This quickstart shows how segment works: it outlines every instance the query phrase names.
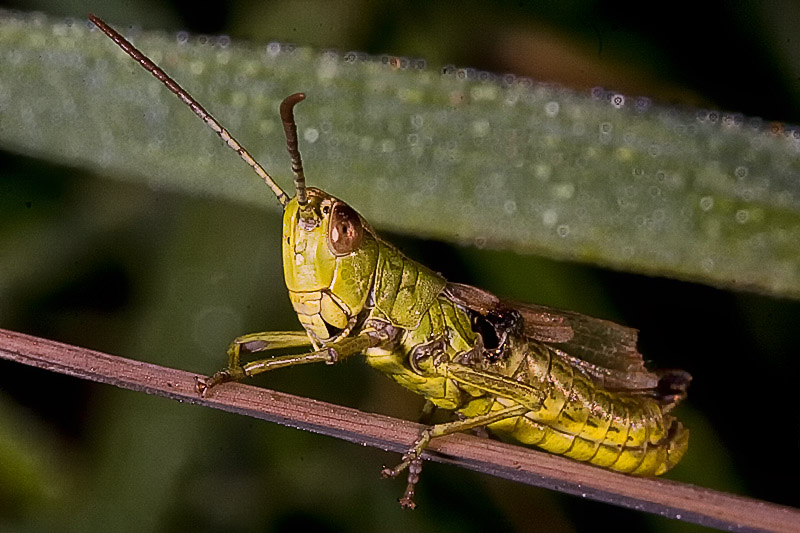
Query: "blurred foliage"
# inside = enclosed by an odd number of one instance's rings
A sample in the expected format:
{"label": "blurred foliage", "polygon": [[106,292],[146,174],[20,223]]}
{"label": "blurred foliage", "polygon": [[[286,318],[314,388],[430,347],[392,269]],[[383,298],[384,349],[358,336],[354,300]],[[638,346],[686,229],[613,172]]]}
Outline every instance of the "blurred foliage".
{"label": "blurred foliage", "polygon": [[[32,75],[29,94],[0,95],[0,136],[5,146],[47,159],[0,154],[0,326],[105,351],[205,373],[223,366],[226,343],[243,332],[297,328],[281,282],[278,213],[254,207],[274,203],[233,156],[165,91],[78,20],[97,5],[41,2],[13,6],[76,18],[72,28],[63,24],[62,48],[49,46],[38,56],[17,55],[18,76]],[[686,233],[648,233],[647,225],[600,231],[596,249],[570,249],[553,224],[549,241],[530,242],[539,232],[510,218],[488,219],[513,200],[521,207],[531,193],[517,187],[507,141],[476,143],[476,134],[521,117],[473,98],[469,104],[424,123],[429,137],[473,171],[479,185],[459,186],[445,180],[455,163],[434,168],[435,158],[409,158],[407,152],[358,151],[364,136],[342,135],[337,149],[306,139],[302,146],[310,181],[342,196],[382,229],[407,253],[448,276],[517,300],[534,301],[609,318],[643,329],[641,350],[658,365],[685,368],[695,376],[689,402],[678,414],[692,429],[692,450],[671,478],[797,506],[800,502],[790,484],[799,473],[800,418],[791,407],[800,339],[798,302],[714,289],[675,280],[649,278],[513,253],[411,240],[408,234],[528,250],[664,274],[608,252],[628,238],[632,250],[691,248],[707,254],[715,236],[742,229],[735,216],[749,200],[769,212],[758,223],[758,232],[777,237],[785,270],[776,270],[764,247],[744,248],[748,274],[733,268],[707,282],[752,285],[752,276],[797,278],[794,203],[767,186],[758,197],[743,196],[742,183],[760,184],[753,169],[766,158],[787,172],[768,181],[788,189],[795,163],[789,135],[731,133],[718,123],[698,127],[708,135],[679,137],[675,128],[695,121],[696,112],[662,108],[636,130],[641,137],[678,143],[657,155],[676,165],[697,165],[694,187],[676,197],[711,217]],[[319,530],[590,530],[604,521],[634,530],[687,531],[693,527],[442,466],[426,464],[415,513],[402,512],[395,503],[403,484],[378,479],[379,466],[398,460],[395,456],[286,428],[0,363],[0,529],[159,530],[287,530],[309,525]],[[259,43],[289,41],[308,46],[426,58],[431,75],[446,63],[569,84],[577,94],[548,87],[540,102],[563,98],[547,141],[561,144],[575,122],[556,122],[576,100],[588,101],[594,123],[640,120],[635,110],[581,97],[596,85],[666,103],[732,109],[744,115],[798,122],[797,51],[784,35],[800,12],[754,3],[676,6],[657,13],[605,2],[462,4],[352,2],[340,3],[236,2],[194,12],[151,2],[105,4],[99,14],[130,36],[124,22],[151,28],[222,34]],[[412,122],[353,121],[348,115],[355,104],[365,116],[436,114],[445,96],[422,90],[414,97],[415,70],[340,79],[338,92],[318,86],[319,70],[248,86],[247,76],[235,76],[191,54],[219,56],[220,48],[178,45],[143,33],[138,43],[222,118],[286,184],[288,167],[274,109],[282,95],[311,86],[316,92],[298,111],[299,121],[348,132],[369,131],[375,148],[381,139],[408,139]],[[291,369],[257,379],[264,386],[413,420],[421,402],[354,360],[336,367]],[[634,162],[620,167],[620,138],[605,146],[596,134],[562,150],[600,150],[581,176],[601,175],[592,195],[615,202],[628,180],[658,179],[655,172],[637,177]],[[453,213],[434,203],[437,188],[467,200],[499,190],[496,208]],[[683,279],[702,277],[684,256],[644,252],[650,261],[666,263]],[[41,95],[59,86],[63,109],[13,107],[25,99],[50,106]],[[739,159],[758,141],[764,155],[738,180]],[[566,210],[567,179],[554,175],[549,201]],[[736,253],[723,238],[712,252],[721,270]],[[707,152],[739,134],[742,153]],[[67,44],[83,33],[94,51],[82,56]],[[634,208],[654,212],[649,182]],[[538,148],[517,156],[524,170],[537,163]],[[385,94],[404,86],[412,97],[388,104]],[[113,169],[112,181],[74,168]],[[66,82],[64,71],[88,72],[95,78]],[[633,158],[651,157],[645,144],[632,148]],[[454,78],[446,96],[467,86]],[[43,80],[41,63],[58,66]],[[597,215],[584,213],[588,234]],[[678,204],[666,204],[664,213],[674,217]],[[798,294],[784,284],[776,294]],[[66,162],[58,153],[83,154]]]}
{"label": "blurred foliage", "polygon": [[[276,109],[284,96],[301,88],[311,96],[300,112],[300,131],[310,182],[352,203],[376,226],[419,236],[565,258],[731,288],[745,288],[783,296],[800,296],[800,137],[800,131],[731,113],[654,106],[649,98],[635,98],[597,88],[586,94],[507,75],[498,77],[473,69],[425,69],[422,60],[348,52],[342,55],[294,45],[238,46],[225,37],[166,37],[132,30],[134,40],[171,74],[189,86],[241,139],[260,139],[255,156],[269,170],[285,177],[287,166]],[[233,156],[172,95],[84,21],[51,22],[35,17],[4,19],[0,28],[0,68],[6,76],[0,85],[0,105],[3,109],[0,143],[15,150],[60,163],[78,165],[163,190],[189,192],[265,206],[264,190],[256,180],[233,177]]]}

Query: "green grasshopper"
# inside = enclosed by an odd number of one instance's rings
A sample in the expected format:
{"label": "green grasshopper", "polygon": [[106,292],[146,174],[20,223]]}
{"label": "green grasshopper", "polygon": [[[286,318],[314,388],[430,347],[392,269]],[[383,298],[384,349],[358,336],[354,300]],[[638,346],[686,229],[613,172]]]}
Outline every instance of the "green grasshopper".
{"label": "green grasshopper", "polygon": [[[410,390],[425,397],[431,405],[456,412],[457,420],[427,427],[395,466],[381,473],[391,478],[408,469],[408,483],[400,504],[412,509],[414,492],[421,470],[423,452],[433,438],[481,427],[504,439],[519,442],[604,468],[634,475],[660,475],[678,463],[688,448],[688,430],[668,412],[684,398],[691,376],[682,370],[648,371],[636,347],[637,331],[603,320],[541,306],[507,302],[475,287],[449,282],[437,273],[408,258],[378,235],[352,207],[323,191],[306,186],[292,108],[306,96],[298,92],[285,99],[280,107],[294,179],[295,198],[289,197],[240,144],[207,111],[162,70],[102,20],[90,14],[93,23],[183,101],[257,172],[270,188],[284,209],[282,249],[285,280],[292,305],[305,331],[255,333],[234,339],[227,352],[229,366],[207,378],[197,378],[197,391],[204,396],[218,385],[280,368],[309,363],[332,363],[363,353],[367,363]],[[242,356],[270,350],[305,347],[308,352],[242,362]]]}

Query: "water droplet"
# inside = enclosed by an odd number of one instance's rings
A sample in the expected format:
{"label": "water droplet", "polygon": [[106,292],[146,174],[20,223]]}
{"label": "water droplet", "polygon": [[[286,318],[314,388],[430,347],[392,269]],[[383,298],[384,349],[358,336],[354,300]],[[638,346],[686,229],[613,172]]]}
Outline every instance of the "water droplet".
{"label": "water droplet", "polygon": [[563,224],[559,225],[557,229],[557,233],[559,237],[563,238],[567,237],[570,231],[570,229],[569,225]]}
{"label": "water droplet", "polygon": [[490,125],[488,121],[484,120],[475,120],[471,126],[472,132],[475,137],[484,137],[489,134],[490,130]]}
{"label": "water droplet", "polygon": [[622,108],[625,104],[625,99],[624,95],[620,94],[615,94],[611,96],[610,101],[613,107],[618,108]]}
{"label": "water droplet", "polygon": [[190,72],[194,75],[201,75],[203,72],[205,67],[203,62],[199,61],[193,61],[190,65]]}
{"label": "water droplet", "polygon": [[[476,101],[485,100],[490,100],[488,101],[496,100],[498,95],[498,87],[494,85],[484,85],[473,87],[470,93],[472,99]],[[482,81],[487,81],[491,76],[486,73],[482,73],[477,77]]]}
{"label": "water droplet", "polygon": [[306,128],[303,133],[303,137],[306,142],[312,143],[316,142],[319,138],[319,131],[315,128]]}
{"label": "water droplet", "polygon": [[507,200],[504,204],[504,212],[508,215],[513,215],[517,210],[517,206],[515,201],[513,200]]}
{"label": "water droplet", "polygon": [[338,62],[338,58],[323,56],[317,68],[316,74],[319,79],[327,80],[336,77],[339,67]]}
{"label": "water droplet", "polygon": [[748,167],[744,166],[739,166],[735,169],[734,173],[737,178],[740,179],[747,177],[748,173]]}
{"label": "water droplet", "polygon": [[714,200],[713,198],[709,196],[704,196],[706,197],[701,198],[699,203],[702,210],[707,212],[708,211],[712,209],[714,205]]}
{"label": "water droplet", "polygon": [[559,199],[563,200],[567,200],[572,198],[574,194],[575,188],[574,184],[570,183],[563,183],[554,186],[552,190],[553,196]]}
{"label": "water droplet", "polygon": [[535,164],[534,170],[534,174],[539,180],[543,181],[547,181],[551,175],[552,169],[550,165],[542,164]]}
{"label": "water droplet", "polygon": [[736,212],[735,217],[735,218],[738,223],[742,224],[746,223],[749,219],[750,218],[750,214],[748,210],[744,209],[741,209]]}
{"label": "water droplet", "polygon": [[389,153],[394,152],[395,148],[395,144],[393,140],[389,139],[386,139],[381,142],[381,151],[384,153]]}
{"label": "water droplet", "polygon": [[552,118],[558,115],[560,107],[559,103],[554,101],[550,101],[545,106],[545,111],[546,115]]}
{"label": "water droplet", "polygon": [[500,173],[495,172],[491,174],[488,179],[487,183],[491,189],[495,189],[502,188],[506,182],[505,175]]}
{"label": "water droplet", "polygon": [[267,55],[271,57],[275,57],[280,53],[281,47],[280,43],[276,42],[272,42],[267,45],[266,49]]}

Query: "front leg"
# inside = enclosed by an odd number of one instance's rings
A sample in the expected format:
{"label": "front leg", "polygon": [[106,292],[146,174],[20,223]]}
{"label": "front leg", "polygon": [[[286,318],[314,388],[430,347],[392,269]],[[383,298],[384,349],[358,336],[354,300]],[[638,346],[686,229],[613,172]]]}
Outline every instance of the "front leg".
{"label": "front leg", "polygon": [[386,335],[375,331],[366,331],[354,337],[346,337],[323,347],[322,349],[300,354],[261,359],[243,364],[239,360],[243,353],[251,353],[262,351],[311,345],[310,341],[304,332],[269,332],[246,335],[238,338],[228,348],[229,363],[227,368],[205,378],[197,378],[196,389],[203,398],[211,388],[229,381],[237,381],[264,372],[290,366],[320,362],[332,364],[349,356],[363,352],[367,348],[378,346],[387,341]]}
{"label": "front leg", "polygon": [[305,331],[280,331],[248,334],[238,337],[230,344],[227,350],[228,360],[227,368],[217,372],[210,377],[196,378],[196,389],[199,394],[204,397],[208,390],[224,382],[241,379],[245,377],[240,361],[242,355],[264,351],[298,347],[311,345],[311,341]]}

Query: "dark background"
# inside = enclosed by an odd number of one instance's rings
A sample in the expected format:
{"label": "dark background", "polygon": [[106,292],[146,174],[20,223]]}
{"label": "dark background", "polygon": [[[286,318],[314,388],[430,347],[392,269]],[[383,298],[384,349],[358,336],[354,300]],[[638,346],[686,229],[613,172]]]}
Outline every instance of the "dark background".
{"label": "dark background", "polygon": [[[401,512],[394,503],[403,483],[379,480],[380,465],[397,460],[393,455],[238,417],[170,403],[0,361],[0,403],[6,428],[0,432],[0,461],[20,467],[0,469],[0,527],[30,529],[44,524],[95,530],[115,524],[125,529],[227,529],[283,531],[308,526],[327,531],[449,529],[474,532],[493,528],[536,531],[591,531],[599,525],[627,530],[686,531],[696,527],[437,465],[426,464],[415,513]],[[672,2],[659,7],[630,2],[354,2],[227,2],[196,8],[191,2],[82,3],[6,2],[4,6],[75,18],[92,10],[110,22],[160,30],[220,34],[257,42],[278,40],[329,48],[427,58],[431,69],[447,63],[527,76],[584,90],[597,86],[650,97],[663,104],[710,107],[797,124],[800,120],[800,50],[790,30],[800,27],[800,8],[789,2]],[[43,277],[10,288],[0,310],[0,326],[138,359],[157,360],[159,350],[170,354],[159,362],[207,373],[224,364],[224,348],[232,336],[249,331],[297,327],[287,302],[257,298],[280,281],[280,262],[259,241],[278,238],[279,218],[262,211],[139,188],[0,151],[0,231],[22,231],[23,241],[46,250],[37,256]],[[470,283],[517,300],[539,302],[616,320],[641,330],[641,352],[661,366],[685,368],[695,376],[688,403],[677,413],[693,431],[689,455],[669,478],[799,507],[794,481],[800,472],[800,420],[796,408],[800,306],[798,302],[497,251],[469,249],[397,235],[384,235],[408,254],[457,281]],[[258,380],[264,386],[413,420],[420,401],[353,360],[336,368],[294,369]],[[233,332],[218,339],[209,331],[208,354],[179,353],[181,330],[171,320],[186,312],[200,331],[204,320],[224,323],[228,308],[243,311],[223,326]],[[230,278],[218,284],[219,271]]]}

